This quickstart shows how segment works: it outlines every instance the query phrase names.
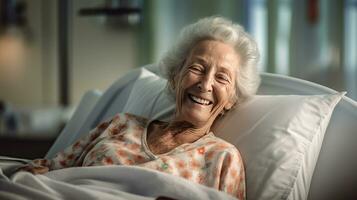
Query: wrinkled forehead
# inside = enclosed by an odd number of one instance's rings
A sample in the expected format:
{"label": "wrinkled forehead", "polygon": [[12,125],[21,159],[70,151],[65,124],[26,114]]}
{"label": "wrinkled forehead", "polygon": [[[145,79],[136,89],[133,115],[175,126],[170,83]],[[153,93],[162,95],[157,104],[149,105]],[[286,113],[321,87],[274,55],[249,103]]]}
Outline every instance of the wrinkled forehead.
{"label": "wrinkled forehead", "polygon": [[214,40],[203,40],[199,42],[191,49],[191,50],[188,57],[189,62],[203,62],[203,64],[215,64],[219,67],[227,68],[227,70],[229,70],[236,71],[239,65],[239,56],[232,46],[223,42]]}

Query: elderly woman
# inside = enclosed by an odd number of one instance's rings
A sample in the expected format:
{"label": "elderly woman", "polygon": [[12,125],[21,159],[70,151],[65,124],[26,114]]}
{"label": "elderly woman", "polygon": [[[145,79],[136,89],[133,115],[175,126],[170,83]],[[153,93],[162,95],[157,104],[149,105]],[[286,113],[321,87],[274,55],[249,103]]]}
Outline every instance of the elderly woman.
{"label": "elderly woman", "polygon": [[78,166],[117,165],[135,165],[157,170],[182,177],[194,182],[221,190],[241,199],[245,199],[245,177],[242,159],[238,150],[231,144],[215,136],[211,129],[213,123],[236,105],[242,102],[256,92],[259,82],[259,78],[256,68],[259,55],[256,44],[240,26],[220,17],[211,17],[202,19],[184,29],[178,42],[166,55],[159,64],[168,81],[168,87],[176,102],[176,108],[175,113],[171,121],[165,122],[153,119],[151,120],[130,114],[118,114],[108,121],[100,124],[86,137],[76,142],[71,146],[56,155],[52,160],[40,159],[35,160],[22,169],[35,173],[44,173],[50,170]]}

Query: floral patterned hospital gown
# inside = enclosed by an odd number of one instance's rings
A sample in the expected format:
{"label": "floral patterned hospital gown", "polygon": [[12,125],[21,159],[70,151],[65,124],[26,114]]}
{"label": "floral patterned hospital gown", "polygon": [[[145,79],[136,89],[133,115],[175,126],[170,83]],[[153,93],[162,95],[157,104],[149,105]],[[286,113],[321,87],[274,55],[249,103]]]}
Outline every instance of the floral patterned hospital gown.
{"label": "floral patterned hospital gown", "polygon": [[104,122],[91,131],[90,134],[68,147],[62,152],[58,153],[52,160],[42,159],[34,160],[30,165],[38,167],[47,167],[52,170],[76,166],[127,165],[133,165],[140,166],[164,172],[185,178],[194,182],[198,183],[224,191],[240,199],[245,199],[245,177],[243,164],[239,152],[234,146],[223,140],[216,137],[211,133],[204,136],[195,142],[183,144],[166,153],[158,155],[154,155],[150,150],[146,142],[146,127],[149,122],[147,119],[130,114],[118,114],[108,122]]}

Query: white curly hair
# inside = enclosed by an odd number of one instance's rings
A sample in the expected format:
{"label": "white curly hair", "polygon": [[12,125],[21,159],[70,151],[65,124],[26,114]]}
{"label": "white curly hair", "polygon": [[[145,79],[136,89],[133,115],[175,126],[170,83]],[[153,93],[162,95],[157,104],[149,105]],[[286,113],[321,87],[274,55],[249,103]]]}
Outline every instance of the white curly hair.
{"label": "white curly hair", "polygon": [[184,63],[193,47],[200,41],[209,39],[212,40],[220,41],[226,44],[232,45],[239,56],[240,60],[240,64],[237,68],[236,85],[236,103],[241,103],[256,93],[257,90],[260,83],[260,77],[257,69],[257,65],[260,56],[256,41],[246,32],[245,32],[243,27],[238,24],[233,23],[233,22],[222,17],[215,16],[201,19],[195,23],[188,25],[182,30],[178,39],[172,48],[168,51],[166,53],[158,63],[161,71],[161,75],[168,80],[168,89],[173,96],[175,93],[173,88],[175,77],[180,71],[184,65]]}

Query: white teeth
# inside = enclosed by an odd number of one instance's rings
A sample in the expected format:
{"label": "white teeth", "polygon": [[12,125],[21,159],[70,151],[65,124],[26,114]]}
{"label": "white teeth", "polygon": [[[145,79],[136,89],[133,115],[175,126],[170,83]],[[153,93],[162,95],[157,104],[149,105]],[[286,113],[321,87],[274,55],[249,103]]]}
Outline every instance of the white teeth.
{"label": "white teeth", "polygon": [[206,105],[210,104],[210,101],[204,99],[191,95],[190,96],[195,102]]}

